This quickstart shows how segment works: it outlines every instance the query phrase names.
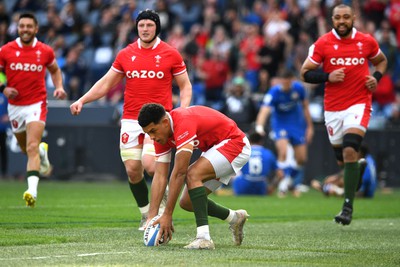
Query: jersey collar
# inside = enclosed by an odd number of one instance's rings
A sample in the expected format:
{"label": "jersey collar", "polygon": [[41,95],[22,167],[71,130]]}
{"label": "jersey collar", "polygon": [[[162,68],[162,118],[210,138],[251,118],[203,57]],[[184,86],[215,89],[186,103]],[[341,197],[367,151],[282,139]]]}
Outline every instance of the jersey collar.
{"label": "jersey collar", "polygon": [[[355,39],[354,38],[357,32],[356,28],[353,27],[352,30],[351,39]],[[332,32],[335,37],[340,40],[342,39],[336,32],[333,28],[332,31]]]}
{"label": "jersey collar", "polygon": [[[161,40],[158,36],[156,39],[156,41],[153,46],[152,49],[153,50],[160,44]],[[141,39],[139,37],[138,42],[138,48],[141,49],[142,49],[141,43]]]}
{"label": "jersey collar", "polygon": [[171,129],[173,133],[174,131],[174,126],[173,128],[174,124],[174,123],[171,116],[169,112],[166,112],[167,115],[170,121]]}
{"label": "jersey collar", "polygon": [[[21,48],[23,47],[23,45],[19,36],[16,40],[17,45]],[[35,47],[38,41],[36,37],[34,39],[31,47]]]}

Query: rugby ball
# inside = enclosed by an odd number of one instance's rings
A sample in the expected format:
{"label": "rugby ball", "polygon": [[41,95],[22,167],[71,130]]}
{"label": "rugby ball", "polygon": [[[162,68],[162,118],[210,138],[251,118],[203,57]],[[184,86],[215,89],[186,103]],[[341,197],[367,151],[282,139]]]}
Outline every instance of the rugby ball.
{"label": "rugby ball", "polygon": [[[145,229],[143,239],[145,247],[146,246],[156,246],[156,239],[159,232],[160,226],[159,224],[153,225],[152,224],[162,215],[157,215],[149,221],[148,225],[149,226]],[[159,244],[161,244],[163,243],[163,239],[162,238],[159,240]]]}

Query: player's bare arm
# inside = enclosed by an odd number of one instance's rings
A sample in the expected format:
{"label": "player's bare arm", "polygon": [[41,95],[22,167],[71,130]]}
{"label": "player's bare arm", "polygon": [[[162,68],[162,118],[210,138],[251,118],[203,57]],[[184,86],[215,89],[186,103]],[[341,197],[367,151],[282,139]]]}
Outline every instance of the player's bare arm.
{"label": "player's bare arm", "polygon": [[151,190],[150,208],[149,209],[148,221],[150,221],[153,217],[157,215],[159,210],[160,204],[164,195],[166,187],[168,183],[168,176],[169,172],[170,164],[169,162],[162,162],[160,158],[158,157],[157,156],[155,166],[156,164],[155,171],[152,181]]}
{"label": "player's bare arm", "polygon": [[175,76],[175,80],[179,88],[180,92],[180,102],[181,107],[186,107],[190,106],[192,95],[192,86],[187,72],[183,73],[181,75]]}
{"label": "player's bare arm", "polygon": [[53,95],[56,99],[60,99],[61,100],[65,99],[67,95],[63,87],[62,80],[62,74],[60,69],[56,61],[54,61],[53,64],[50,65],[46,68],[49,70],[55,89],[53,93]]}
{"label": "player's bare arm", "polygon": [[314,127],[311,115],[309,109],[309,102],[306,98],[303,102],[303,108],[304,116],[306,120],[307,125],[306,132],[306,141],[309,145],[311,143],[314,133]]}
{"label": "player's bare arm", "polygon": [[118,73],[110,68],[110,70],[99,80],[92,86],[88,92],[70,106],[70,110],[72,115],[79,115],[82,109],[84,104],[92,102],[99,99],[107,94],[108,91],[125,77],[123,74]]}
{"label": "player's bare arm", "polygon": [[373,64],[375,68],[375,72],[371,75],[367,75],[366,78],[366,86],[369,90],[373,92],[377,89],[377,85],[379,81],[383,75],[386,71],[387,67],[387,59],[385,55],[381,52],[374,58],[370,60],[372,64]]}
{"label": "player's bare arm", "polygon": [[265,123],[269,116],[271,112],[271,108],[267,106],[262,106],[260,109],[256,119],[256,124],[255,128],[256,132],[264,136],[265,136],[265,132],[264,129]]}
{"label": "player's bare arm", "polygon": [[182,188],[185,182],[186,176],[193,150],[193,144],[187,144],[176,151],[174,166],[171,174],[169,182],[169,193],[167,202],[165,210],[163,214],[159,219],[161,236],[164,235],[164,239],[166,238],[172,239],[172,234],[174,230],[172,223],[172,215]]}

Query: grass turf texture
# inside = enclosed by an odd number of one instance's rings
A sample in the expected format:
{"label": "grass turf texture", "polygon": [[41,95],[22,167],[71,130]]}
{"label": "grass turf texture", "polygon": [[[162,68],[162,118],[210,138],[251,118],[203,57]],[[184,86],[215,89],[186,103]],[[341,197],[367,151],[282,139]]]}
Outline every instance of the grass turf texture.
{"label": "grass turf texture", "polygon": [[276,196],[262,197],[239,197],[210,195],[217,202],[234,209],[245,208],[251,216],[245,226],[245,238],[241,247],[233,246],[231,234],[226,223],[213,218],[210,219],[210,232],[216,246],[215,251],[190,251],[182,248],[195,237],[196,229],[193,214],[176,207],[174,217],[175,233],[172,240],[168,245],[159,247],[144,247],[142,239],[144,233],[137,230],[140,218],[136,206],[126,183],[103,183],[45,182],[40,183],[37,206],[33,209],[26,207],[21,195],[26,188],[26,182],[0,182],[0,266],[213,266],[400,266],[400,191],[396,190],[391,194],[383,194],[379,191],[373,200],[357,199],[355,203],[355,212],[351,226],[341,226],[334,223],[333,218],[340,208],[343,200],[336,198],[327,198],[314,191],[304,194],[299,198],[289,197],[280,200]]}

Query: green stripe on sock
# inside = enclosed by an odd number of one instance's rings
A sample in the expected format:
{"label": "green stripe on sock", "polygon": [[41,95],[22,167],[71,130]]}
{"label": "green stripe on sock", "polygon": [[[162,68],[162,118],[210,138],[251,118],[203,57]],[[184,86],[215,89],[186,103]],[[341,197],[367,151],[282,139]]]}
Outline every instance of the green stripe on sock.
{"label": "green stripe on sock", "polygon": [[26,174],[26,178],[30,177],[31,176],[35,176],[39,177],[39,171],[33,170],[31,171],[27,171]]}

